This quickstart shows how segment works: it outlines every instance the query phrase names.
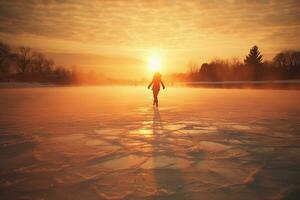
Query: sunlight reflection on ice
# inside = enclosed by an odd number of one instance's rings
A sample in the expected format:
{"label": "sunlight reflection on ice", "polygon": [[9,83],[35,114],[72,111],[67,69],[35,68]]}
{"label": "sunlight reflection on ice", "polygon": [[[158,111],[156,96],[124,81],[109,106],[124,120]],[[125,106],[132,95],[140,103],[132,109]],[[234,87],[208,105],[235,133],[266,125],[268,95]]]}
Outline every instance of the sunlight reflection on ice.
{"label": "sunlight reflection on ice", "polygon": [[149,129],[141,128],[142,129],[133,130],[129,132],[131,135],[135,135],[147,137],[152,137],[153,135],[153,130]]}

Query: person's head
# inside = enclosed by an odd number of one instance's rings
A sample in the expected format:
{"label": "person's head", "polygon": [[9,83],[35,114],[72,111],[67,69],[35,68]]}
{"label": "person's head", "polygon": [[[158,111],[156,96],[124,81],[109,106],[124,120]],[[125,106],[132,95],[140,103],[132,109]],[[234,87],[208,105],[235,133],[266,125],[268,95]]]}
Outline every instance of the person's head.
{"label": "person's head", "polygon": [[157,78],[161,78],[161,74],[159,72],[155,72],[154,74],[154,78],[157,79]]}

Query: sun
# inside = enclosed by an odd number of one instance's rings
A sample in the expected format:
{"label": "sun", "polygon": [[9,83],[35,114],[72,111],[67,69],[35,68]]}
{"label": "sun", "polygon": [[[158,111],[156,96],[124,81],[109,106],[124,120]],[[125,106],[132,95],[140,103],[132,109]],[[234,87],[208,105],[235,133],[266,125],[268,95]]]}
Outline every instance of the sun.
{"label": "sun", "polygon": [[156,54],[153,54],[149,56],[148,65],[149,71],[152,72],[156,72],[160,71],[161,67],[161,58],[160,56]]}

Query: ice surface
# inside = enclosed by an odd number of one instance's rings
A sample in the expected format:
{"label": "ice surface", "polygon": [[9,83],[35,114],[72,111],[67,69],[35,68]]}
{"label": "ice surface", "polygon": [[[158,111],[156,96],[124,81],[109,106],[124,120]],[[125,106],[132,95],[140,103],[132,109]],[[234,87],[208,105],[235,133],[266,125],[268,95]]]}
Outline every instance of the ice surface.
{"label": "ice surface", "polygon": [[161,91],[159,98],[160,109],[152,109],[152,92],[142,87],[65,87],[0,89],[0,199],[147,199],[296,199],[300,197],[300,91],[224,89],[174,88]]}

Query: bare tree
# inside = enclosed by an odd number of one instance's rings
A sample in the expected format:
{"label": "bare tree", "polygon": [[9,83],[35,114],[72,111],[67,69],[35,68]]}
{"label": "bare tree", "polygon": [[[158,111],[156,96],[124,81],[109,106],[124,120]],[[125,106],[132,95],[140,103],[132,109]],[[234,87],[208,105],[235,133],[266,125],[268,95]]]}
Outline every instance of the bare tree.
{"label": "bare tree", "polygon": [[19,48],[17,54],[17,65],[20,72],[24,74],[25,72],[29,71],[32,60],[31,49],[27,47],[23,47],[23,46]]}
{"label": "bare tree", "polygon": [[300,68],[300,51],[296,51],[294,56],[295,60],[295,63],[298,68]]}
{"label": "bare tree", "polygon": [[50,74],[54,69],[54,64],[55,64],[53,60],[54,59],[45,59],[43,63],[42,70],[43,73],[46,74]]}
{"label": "bare tree", "polygon": [[11,50],[9,46],[6,44],[2,42],[0,42],[0,73],[4,73],[2,74],[8,73],[9,69],[9,61],[12,56]]}
{"label": "bare tree", "polygon": [[199,73],[199,68],[197,64],[192,62],[191,61],[188,65],[188,73],[191,75]]}
{"label": "bare tree", "polygon": [[274,56],[273,61],[275,65],[280,67],[284,67],[288,69],[295,67],[300,66],[300,51],[283,51],[285,52],[281,52]]}
{"label": "bare tree", "polygon": [[284,53],[280,52],[282,53],[278,53],[273,59],[273,63],[274,61],[275,66],[280,67],[285,67],[286,65],[286,59]]}
{"label": "bare tree", "polygon": [[240,60],[239,58],[235,57],[234,57],[229,61],[229,65],[232,67],[239,67],[243,65],[243,64]]}
{"label": "bare tree", "polygon": [[33,54],[33,58],[32,63],[31,72],[34,73],[41,74],[43,71],[43,67],[46,59],[44,55],[44,54],[38,52],[34,52]]}
{"label": "bare tree", "polygon": [[199,75],[199,68],[197,64],[192,62],[191,61],[188,65],[188,75],[190,80],[197,80],[197,79]]}

